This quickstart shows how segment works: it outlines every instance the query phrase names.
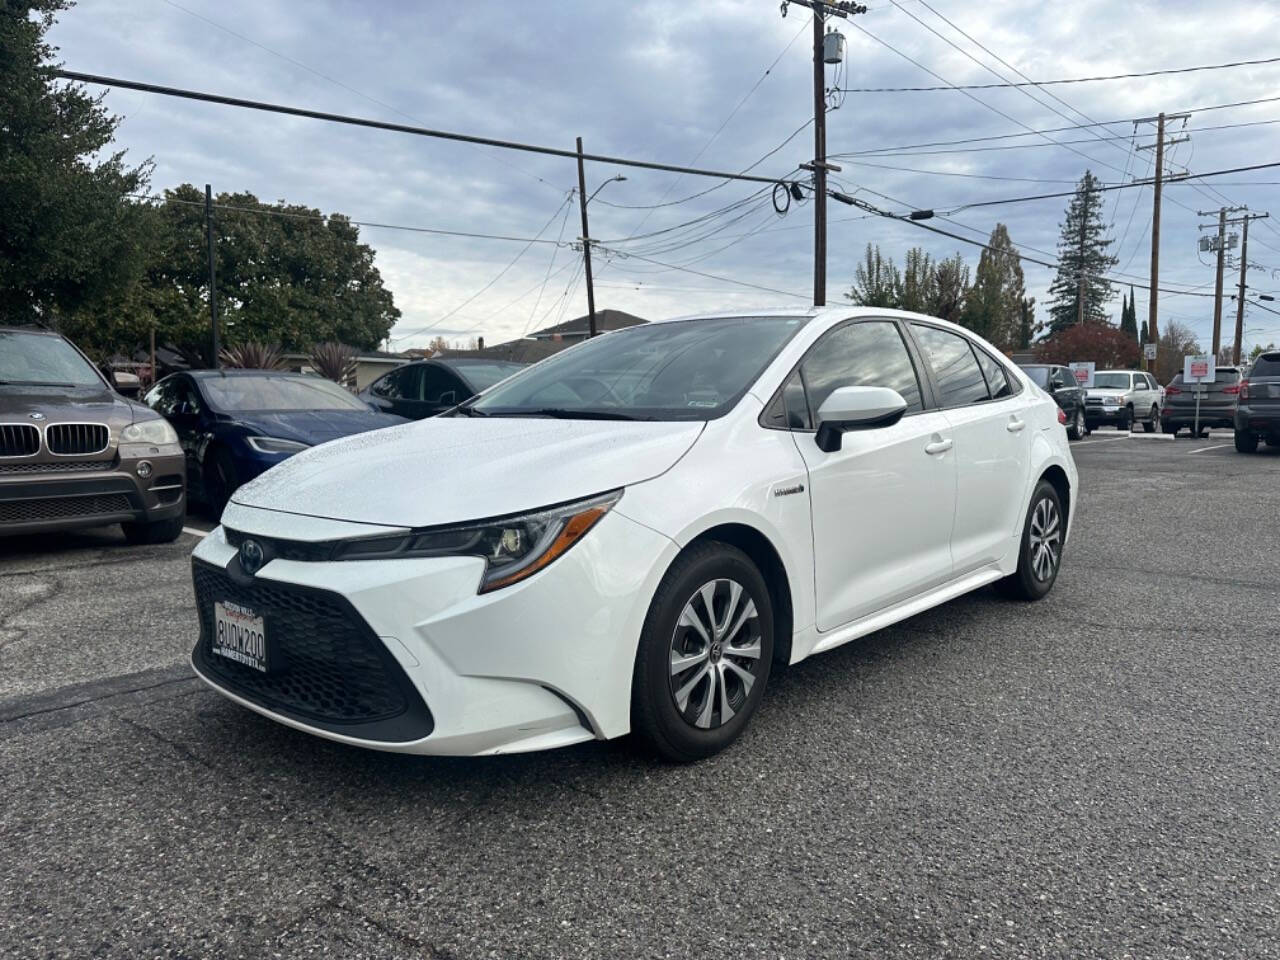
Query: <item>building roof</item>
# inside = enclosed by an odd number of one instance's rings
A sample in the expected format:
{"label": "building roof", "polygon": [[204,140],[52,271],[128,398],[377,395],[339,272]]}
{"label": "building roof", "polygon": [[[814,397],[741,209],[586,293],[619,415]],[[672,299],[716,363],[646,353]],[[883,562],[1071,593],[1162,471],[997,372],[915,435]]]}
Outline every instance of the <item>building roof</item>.
{"label": "building roof", "polygon": [[537,362],[560,351],[570,344],[562,340],[538,340],[525,338],[474,350],[449,350],[441,358],[482,359],[529,364]]}
{"label": "building roof", "polygon": [[[558,336],[587,336],[589,332],[589,317],[584,315],[568,321],[535,331],[528,336],[537,339],[549,339]],[[597,331],[602,332],[620,329],[649,322],[643,318],[616,309],[604,309],[596,312]]]}

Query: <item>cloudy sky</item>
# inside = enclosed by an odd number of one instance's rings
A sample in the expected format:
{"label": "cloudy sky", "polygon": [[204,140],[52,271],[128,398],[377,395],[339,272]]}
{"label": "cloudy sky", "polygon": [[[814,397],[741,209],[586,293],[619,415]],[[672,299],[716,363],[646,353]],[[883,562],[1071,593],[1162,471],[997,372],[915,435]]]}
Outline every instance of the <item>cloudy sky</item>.
{"label": "cloudy sky", "polygon": [[[809,11],[794,4],[784,19],[775,0],[509,0],[495,3],[194,0],[79,0],[51,33],[68,69],[571,149],[579,135],[590,152],[714,168],[786,176],[813,156],[812,128],[799,129],[812,114]],[[828,152],[843,155],[842,188],[894,211],[956,208],[981,201],[1068,190],[1088,167],[1108,184],[1150,175],[1154,126],[1132,118],[1194,110],[1169,132],[1191,138],[1168,151],[1167,169],[1200,172],[1280,160],[1280,63],[1134,79],[1037,88],[849,93],[828,118]],[[132,159],[155,158],[154,193],[185,181],[300,203],[368,222],[566,242],[580,235],[577,208],[564,203],[577,178],[571,161],[113,90],[107,105],[124,119],[117,137]],[[1280,6],[1271,0],[1083,0],[1061,5],[1032,0],[872,0],[870,13],[838,26],[849,40],[840,86],[855,88],[997,83],[1019,70],[1036,81],[1188,67],[1279,56]],[[759,185],[589,164],[587,191],[620,172],[591,205],[591,233],[606,246],[596,264],[597,305],[650,317],[807,300],[812,290],[812,203],[796,204],[781,218]],[[398,349],[436,336],[495,342],[586,312],[579,256],[567,247],[369,227],[361,229],[404,316],[392,337]],[[1167,187],[1162,216],[1161,285],[1212,292],[1215,271],[1197,246],[1199,211],[1231,203],[1278,215],[1251,228],[1249,281],[1254,293],[1280,293],[1280,167]],[[832,203],[828,297],[838,302],[868,241],[897,257],[917,243],[939,257],[959,251],[976,266],[978,248]],[[983,240],[999,220],[1029,257],[1054,253],[1065,199],[966,209],[932,225]],[[1138,315],[1146,318],[1152,196],[1145,187],[1108,193],[1106,209],[1123,275],[1138,287]],[[1188,324],[1208,345],[1213,299],[1161,294],[1160,316]],[[1280,316],[1254,304],[1246,313],[1246,342],[1280,340]],[[1050,270],[1027,264],[1028,286],[1044,319]],[[1118,122],[1036,135],[1026,133],[1100,121]],[[1275,102],[1206,109],[1264,97]]]}

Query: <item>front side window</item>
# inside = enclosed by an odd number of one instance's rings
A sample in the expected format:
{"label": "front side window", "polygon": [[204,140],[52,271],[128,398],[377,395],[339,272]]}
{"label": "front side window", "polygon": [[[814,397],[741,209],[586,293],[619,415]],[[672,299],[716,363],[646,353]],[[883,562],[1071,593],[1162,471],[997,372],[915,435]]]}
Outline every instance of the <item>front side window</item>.
{"label": "front side window", "polygon": [[989,396],[986,382],[968,340],[962,336],[937,328],[913,323],[913,329],[931,364],[940,395],[939,399],[944,407],[961,406],[986,400]]}
{"label": "front side window", "polygon": [[889,321],[863,321],[843,325],[828,332],[810,350],[800,366],[811,422],[827,398],[837,388],[851,386],[876,386],[894,389],[907,401],[907,413],[923,410],[922,397],[915,368],[896,324]]}
{"label": "front side window", "polygon": [[713,318],[639,325],[585,341],[520,372],[461,409],[462,414],[486,416],[543,416],[583,419],[710,420],[726,413],[738,402],[791,337],[809,320],[802,316]]}
{"label": "front side window", "polygon": [[456,404],[466,399],[471,394],[451,372],[432,365],[424,370],[424,378],[423,399],[429,404]]}
{"label": "front side window", "polygon": [[386,375],[376,382],[372,389],[374,394],[383,398],[393,400],[420,400],[421,366],[405,366]]}
{"label": "front side window", "polygon": [[91,364],[69,343],[57,336],[19,331],[0,331],[0,384],[75,387],[104,387],[103,381]]}
{"label": "front side window", "polygon": [[180,377],[172,376],[162,380],[149,391],[144,398],[144,402],[163,416],[167,417],[175,413],[178,402]]}

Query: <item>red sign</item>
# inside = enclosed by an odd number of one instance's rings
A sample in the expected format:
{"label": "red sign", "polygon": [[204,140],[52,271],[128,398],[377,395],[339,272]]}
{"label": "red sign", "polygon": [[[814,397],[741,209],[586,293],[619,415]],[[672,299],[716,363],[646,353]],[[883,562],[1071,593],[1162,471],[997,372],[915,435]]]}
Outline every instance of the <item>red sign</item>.
{"label": "red sign", "polygon": [[1089,371],[1086,369],[1075,369],[1073,372],[1079,384],[1087,383],[1089,376]]}
{"label": "red sign", "polygon": [[1191,364],[1191,375],[1195,378],[1204,378],[1208,376],[1208,363],[1203,361],[1193,361]]}

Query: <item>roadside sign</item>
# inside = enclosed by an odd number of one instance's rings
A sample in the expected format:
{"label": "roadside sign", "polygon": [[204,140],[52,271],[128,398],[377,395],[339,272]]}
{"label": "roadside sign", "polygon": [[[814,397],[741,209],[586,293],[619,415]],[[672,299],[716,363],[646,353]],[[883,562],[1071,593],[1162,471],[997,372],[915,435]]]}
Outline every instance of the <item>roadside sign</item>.
{"label": "roadside sign", "polygon": [[1096,362],[1073,362],[1068,365],[1075,376],[1078,386],[1088,389],[1094,387],[1094,376],[1096,368]]}
{"label": "roadside sign", "polygon": [[1153,360],[1157,358],[1157,344],[1154,342],[1149,342],[1144,345],[1144,355],[1146,359]]}
{"label": "roadside sign", "polygon": [[1183,381],[1190,383],[1215,382],[1216,377],[1216,368],[1215,357],[1210,355],[1185,356],[1184,361]]}

